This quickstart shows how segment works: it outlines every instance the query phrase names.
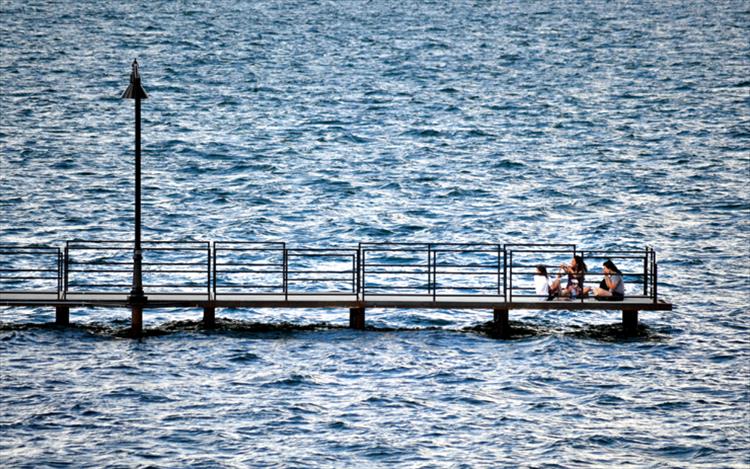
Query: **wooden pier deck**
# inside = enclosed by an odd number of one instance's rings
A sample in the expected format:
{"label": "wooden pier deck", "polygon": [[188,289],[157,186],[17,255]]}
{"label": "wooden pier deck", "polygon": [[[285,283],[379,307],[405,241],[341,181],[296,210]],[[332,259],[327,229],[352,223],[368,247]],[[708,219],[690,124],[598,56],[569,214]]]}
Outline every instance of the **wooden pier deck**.
{"label": "wooden pier deck", "polygon": [[[133,324],[142,324],[143,309],[152,308],[203,308],[203,322],[209,326],[214,325],[216,308],[348,308],[350,328],[365,329],[366,309],[390,308],[407,309],[462,309],[491,310],[498,335],[507,335],[509,330],[509,311],[514,310],[621,310],[624,331],[633,331],[637,328],[639,311],[667,311],[672,309],[672,305],[663,301],[652,302],[642,298],[627,298],[622,301],[599,301],[592,298],[580,300],[560,299],[545,301],[506,301],[502,296],[470,297],[435,297],[428,295],[399,296],[395,295],[371,295],[363,299],[357,295],[269,294],[261,295],[218,295],[215,299],[206,295],[173,293],[148,295],[147,303],[139,310],[134,311]],[[69,324],[69,308],[92,307],[131,307],[127,294],[97,293],[70,294],[64,299],[59,298],[56,293],[0,293],[0,306],[31,307],[54,307],[56,311],[56,321],[60,326]]]}
{"label": "wooden pier deck", "polygon": [[[435,299],[430,295],[369,295],[364,299],[356,295],[274,294],[244,295],[219,295],[215,298],[210,298],[206,295],[174,293],[163,293],[159,294],[148,294],[147,308],[202,308],[207,307],[224,308],[377,308],[432,309],[485,309],[596,310],[611,310],[632,309],[654,311],[672,310],[672,305],[661,300],[655,303],[645,298],[626,298],[621,301],[601,301],[590,298],[573,300],[562,298],[546,301],[515,300],[508,303],[503,296],[474,297],[470,296],[452,297],[439,297]],[[82,293],[68,294],[63,300],[55,293],[16,292],[18,293],[0,293],[0,306],[33,307],[130,307],[128,294],[102,293]]]}

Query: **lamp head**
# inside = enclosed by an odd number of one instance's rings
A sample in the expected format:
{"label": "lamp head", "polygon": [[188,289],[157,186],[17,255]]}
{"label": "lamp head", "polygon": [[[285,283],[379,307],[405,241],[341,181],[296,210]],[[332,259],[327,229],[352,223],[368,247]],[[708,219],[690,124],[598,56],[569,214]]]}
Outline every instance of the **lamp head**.
{"label": "lamp head", "polygon": [[123,99],[147,99],[148,96],[141,84],[140,76],[139,71],[137,60],[134,60],[132,64],[132,69],[130,77],[130,83],[127,89],[123,93],[121,97]]}

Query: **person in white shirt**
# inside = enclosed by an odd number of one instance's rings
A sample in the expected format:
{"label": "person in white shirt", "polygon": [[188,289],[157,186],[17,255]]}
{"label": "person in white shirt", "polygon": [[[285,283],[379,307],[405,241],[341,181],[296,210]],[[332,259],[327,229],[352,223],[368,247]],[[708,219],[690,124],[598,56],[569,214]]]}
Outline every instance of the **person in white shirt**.
{"label": "person in white shirt", "polygon": [[541,299],[546,300],[552,299],[556,295],[559,293],[560,281],[560,273],[556,279],[550,280],[545,265],[537,265],[534,277],[535,292]]}

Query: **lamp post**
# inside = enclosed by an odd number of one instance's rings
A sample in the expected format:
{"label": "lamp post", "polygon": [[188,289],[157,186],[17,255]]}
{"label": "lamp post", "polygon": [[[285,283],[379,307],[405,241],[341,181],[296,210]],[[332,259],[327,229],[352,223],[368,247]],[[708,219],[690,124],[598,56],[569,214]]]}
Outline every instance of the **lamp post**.
{"label": "lamp post", "polygon": [[141,85],[137,60],[133,60],[129,87],[123,92],[121,99],[135,99],[135,231],[135,240],[133,256],[133,285],[128,299],[132,313],[132,332],[134,336],[139,336],[142,331],[142,318],[143,308],[147,299],[143,292],[142,271],[141,226],[141,99],[148,99],[147,94]]}

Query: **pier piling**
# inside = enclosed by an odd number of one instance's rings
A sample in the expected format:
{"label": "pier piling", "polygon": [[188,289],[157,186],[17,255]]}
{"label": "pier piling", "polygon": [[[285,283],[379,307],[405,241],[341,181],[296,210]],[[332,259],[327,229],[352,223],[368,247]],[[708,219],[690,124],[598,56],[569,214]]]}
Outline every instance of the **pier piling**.
{"label": "pier piling", "polygon": [[626,336],[632,336],[637,334],[638,322],[638,310],[622,310],[622,319],[623,331]]}
{"label": "pier piling", "polygon": [[350,308],[350,328],[358,330],[365,330],[365,307],[356,307],[354,308]]}
{"label": "pier piling", "polygon": [[504,338],[508,338],[510,334],[509,319],[509,310],[506,308],[494,308],[494,314],[493,323],[494,331],[499,337]]}
{"label": "pier piling", "polygon": [[56,306],[55,324],[59,326],[67,326],[70,324],[69,311],[69,307],[65,306]]}
{"label": "pier piling", "polygon": [[132,314],[131,319],[131,335],[136,338],[141,337],[143,330],[143,306],[135,305],[131,307]]}
{"label": "pier piling", "polygon": [[203,323],[205,327],[209,328],[213,328],[215,325],[215,307],[204,307],[203,312]]}

